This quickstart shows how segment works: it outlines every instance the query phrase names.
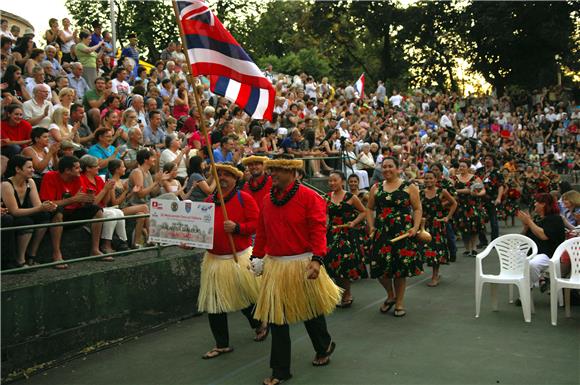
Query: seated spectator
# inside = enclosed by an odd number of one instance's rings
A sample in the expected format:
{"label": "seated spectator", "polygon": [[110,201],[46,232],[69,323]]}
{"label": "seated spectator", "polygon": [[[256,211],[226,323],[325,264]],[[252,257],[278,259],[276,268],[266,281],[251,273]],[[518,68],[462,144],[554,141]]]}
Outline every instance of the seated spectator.
{"label": "seated spectator", "polygon": [[160,194],[162,195],[169,194],[173,195],[180,200],[188,200],[193,190],[192,188],[185,192],[186,187],[187,179],[184,184],[177,179],[178,168],[174,162],[168,162],[162,167],[163,173],[168,178],[161,182],[161,187]]}
{"label": "seated spectator", "polygon": [[115,251],[112,246],[113,233],[115,233],[121,241],[116,251],[121,251],[128,250],[127,236],[125,225],[124,215],[123,211],[115,207],[107,207],[111,193],[114,189],[115,181],[111,179],[106,182],[98,175],[99,160],[95,157],[90,155],[85,155],[80,159],[81,173],[81,184],[83,190],[95,196],[93,204],[100,206],[103,210],[103,218],[119,218],[119,220],[103,222],[101,234],[101,239],[103,240],[102,251],[106,253],[111,253]]}
{"label": "seated spectator", "polygon": [[205,177],[205,171],[208,166],[207,165],[200,156],[194,156],[190,158],[188,166],[188,175],[189,173],[188,181],[186,185],[186,191],[191,191],[189,199],[191,200],[200,202],[205,200],[210,194],[212,194],[216,187],[216,182],[211,175],[207,181]]}
{"label": "seated spectator", "polygon": [[140,128],[131,128],[128,132],[128,142],[127,140],[125,155],[123,159],[125,163],[126,168],[130,171],[137,167],[137,153],[141,150],[145,148],[142,144],[143,138],[142,132]]}
{"label": "seated spectator", "polygon": [[147,113],[145,110],[145,105],[143,96],[135,94],[131,99],[130,109],[132,109],[137,115],[137,120],[141,126],[142,123],[143,128],[147,120]]}
{"label": "seated spectator", "polygon": [[128,133],[131,128],[140,128],[140,124],[138,122],[138,116],[135,110],[131,108],[124,111],[123,110],[120,128],[122,130],[121,135],[117,140],[116,144],[125,144],[128,139]]}
{"label": "seated spectator", "polygon": [[8,65],[4,73],[3,72],[2,81],[6,84],[5,88],[1,90],[2,98],[6,98],[10,95],[12,98],[13,103],[21,104],[26,101],[31,99],[31,95],[27,90],[24,78],[22,76],[20,67],[16,65]]}
{"label": "seated spectator", "polygon": [[121,105],[125,106],[126,100],[130,93],[131,89],[130,85],[126,80],[128,74],[126,69],[122,67],[118,67],[114,75],[115,77],[112,82],[111,92],[119,97]]}
{"label": "seated spectator", "polygon": [[76,99],[75,91],[74,89],[69,87],[66,87],[61,89],[58,93],[58,104],[55,105],[54,108],[55,109],[62,107],[66,109],[70,112],[70,110]]}
{"label": "seated spectator", "polygon": [[47,44],[51,44],[57,42],[60,30],[58,24],[58,20],[54,18],[50,18],[48,23],[50,28],[45,32],[44,37],[46,41]]}
{"label": "seated spectator", "polygon": [[175,96],[174,100],[175,106],[173,110],[173,117],[178,119],[182,116],[187,116],[189,109],[189,98],[187,88],[187,84],[185,80],[180,79],[176,83],[176,87]]}
{"label": "seated spectator", "polygon": [[51,143],[59,143],[65,140],[71,142],[75,148],[75,151],[82,150],[82,146],[80,144],[80,137],[78,133],[79,124],[78,122],[73,126],[69,124],[69,110],[63,107],[59,107],[53,112],[50,126],[48,127]]}
{"label": "seated spectator", "polygon": [[22,106],[18,104],[11,104],[5,108],[5,111],[7,119],[1,122],[2,129],[0,131],[0,149],[2,154],[10,158],[15,155],[20,153],[23,147],[24,147],[30,143],[30,136],[32,129],[30,123],[23,119],[23,115],[24,115]]}
{"label": "seated spectator", "polygon": [[154,167],[157,160],[157,157],[154,152],[148,149],[142,149],[137,154],[137,159],[138,167],[130,173],[128,185],[129,191],[133,192],[129,198],[129,205],[131,206],[147,204],[148,205],[151,198],[159,195],[161,183],[163,179],[167,179],[167,176],[159,172],[153,177],[150,171],[152,167]]}
{"label": "seated spectator", "polygon": [[120,97],[115,94],[111,94],[107,99],[105,103],[105,108],[101,112],[100,116],[102,121],[107,114],[108,116],[109,111],[114,112],[118,115],[114,127],[117,128],[120,126],[120,118],[122,114],[121,104]]}
{"label": "seated spectator", "polygon": [[228,136],[223,136],[220,141],[219,147],[215,148],[213,152],[214,160],[217,163],[228,162],[237,163],[239,160],[241,155],[240,151],[235,150],[235,146],[234,139]]}
{"label": "seated spectator", "polygon": [[29,59],[32,52],[35,48],[35,44],[33,40],[33,36],[23,36],[16,44],[12,51],[14,58],[15,64],[23,68],[27,60]]}
{"label": "seated spectator", "polygon": [[520,210],[516,214],[524,226],[522,233],[533,240],[538,245],[538,254],[529,262],[530,270],[530,284],[532,288],[539,286],[539,282],[543,274],[548,268],[550,259],[553,255],[556,249],[565,239],[565,227],[556,201],[552,195],[548,193],[536,194],[534,206],[534,213],[540,218],[536,221],[528,214]]}
{"label": "seated spectator", "polygon": [[84,122],[85,118],[85,111],[81,104],[73,103],[70,109],[70,118],[69,123],[74,126],[78,125],[78,132],[80,140],[80,145],[86,146],[93,142],[94,137],[93,130]]}
{"label": "seated spectator", "polygon": [[[36,85],[44,84],[49,85],[45,81],[45,73],[43,68],[39,65],[33,67],[29,77],[26,78],[26,88],[29,94],[33,94],[33,90]],[[50,98],[52,101],[52,93]]]}
{"label": "seated spectator", "polygon": [[162,151],[159,161],[159,167],[163,168],[166,163],[174,163],[177,167],[177,173],[176,178],[182,185],[187,177],[187,166],[188,155],[191,149],[187,146],[181,150],[181,140],[175,135],[168,135],[165,139],[165,150]]}
{"label": "seated spectator", "polygon": [[34,168],[34,172],[32,177],[36,184],[38,191],[40,188],[42,179],[45,174],[53,169],[58,163],[58,152],[60,148],[60,143],[56,142],[50,145],[49,132],[46,128],[38,127],[32,129],[30,136],[32,144],[22,150],[22,155],[31,159]]}
{"label": "seated spectator", "polygon": [[49,127],[53,110],[53,106],[49,99],[50,89],[46,84],[41,84],[34,86],[32,99],[23,103],[24,118],[29,122],[32,127]]}
{"label": "seated spectator", "polygon": [[107,167],[110,160],[115,159],[119,159],[121,156],[120,152],[121,148],[120,145],[116,147],[112,146],[113,138],[113,131],[105,128],[97,130],[94,134],[96,143],[89,148],[88,154],[98,158],[99,175],[107,175],[108,171]]}
{"label": "seated spectator", "polygon": [[82,98],[82,103],[84,108],[87,113],[87,120],[90,127],[94,130],[100,125],[100,115],[101,109],[104,109],[106,105],[105,103],[112,92],[110,88],[107,88],[107,84],[104,78],[99,77],[95,79],[94,85],[94,89],[88,90]]}
{"label": "seated spectator", "polygon": [[30,77],[34,76],[34,67],[41,67],[40,65],[44,60],[46,56],[45,55],[44,50],[38,48],[34,48],[31,52],[30,56],[26,63],[24,67],[24,77]]}
{"label": "seated spectator", "polygon": [[161,126],[161,112],[158,110],[154,110],[149,112],[149,125],[145,127],[143,132],[145,145],[153,145],[157,148],[162,148],[166,145],[164,143],[166,134],[165,133]]}
{"label": "seated spectator", "polygon": [[47,45],[45,48],[46,61],[50,62],[54,71],[55,76],[65,76],[66,74],[59,61],[57,58],[57,48],[52,45]]}
{"label": "seated spectator", "polygon": [[575,227],[580,226],[580,192],[574,190],[570,190],[561,195],[561,200],[562,204],[560,208],[560,212],[565,220],[565,224],[568,229],[573,230]]}
{"label": "seated spectator", "polygon": [[[134,215],[147,214],[150,212],[147,204],[128,206],[128,200],[135,191],[129,190],[128,181],[124,181],[120,179],[126,174],[126,169],[122,160],[114,159],[109,162],[108,166],[109,174],[111,175],[110,180],[114,180],[114,187],[110,192],[109,201],[109,206],[118,206],[125,215]],[[143,236],[144,229],[148,228],[148,218],[138,218],[136,221],[136,225],[133,239],[132,246],[138,248],[144,247]]]}
{"label": "seated spectator", "polygon": [[[2,196],[2,200],[6,207],[9,214],[15,219],[11,226],[26,226],[44,223],[48,223],[50,219],[49,212],[54,212],[58,206],[50,201],[41,202],[35,184],[32,179],[34,171],[33,165],[31,159],[20,155],[16,155],[9,160],[7,174],[9,177],[1,184]],[[46,228],[40,228],[35,230],[27,229],[16,231],[17,247],[17,256],[14,262],[16,267],[28,266],[34,264],[38,249],[43,237],[46,232]]]}
{"label": "seated spectator", "polygon": [[[97,218],[102,218],[103,215],[101,207],[93,203],[95,198],[94,194],[90,194],[83,191],[80,179],[80,164],[77,157],[64,156],[59,160],[58,171],[50,171],[44,176],[41,187],[40,198],[44,201],[50,201],[59,206],[52,218],[52,223],[59,223],[78,220]],[[53,247],[52,256],[54,261],[63,261],[63,256],[61,250],[61,242],[63,226],[50,227],[52,249]],[[102,255],[99,246],[102,226],[102,222],[95,222],[90,225],[91,231],[91,244],[90,255]],[[68,264],[60,264],[55,266],[58,269],[64,269],[68,268]]]}
{"label": "seated spectator", "polygon": [[69,83],[69,87],[75,89],[76,93],[77,100],[74,102],[82,102],[84,96],[87,91],[91,90],[89,84],[94,84],[94,82],[88,83],[83,76],[84,70],[83,64],[77,62],[71,63],[71,73],[68,74]]}

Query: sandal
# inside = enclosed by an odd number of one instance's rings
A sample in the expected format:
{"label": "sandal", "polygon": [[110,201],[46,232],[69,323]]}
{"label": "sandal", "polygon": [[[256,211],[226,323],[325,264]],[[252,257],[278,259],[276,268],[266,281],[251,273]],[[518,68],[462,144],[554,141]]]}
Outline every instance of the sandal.
{"label": "sandal", "polygon": [[290,376],[286,378],[277,378],[272,376],[265,379],[264,380],[262,383],[262,385],[276,385],[281,384],[288,380],[292,378],[292,375],[288,375]]}
{"label": "sandal", "polygon": [[108,257],[104,257],[100,260],[102,261],[107,262],[113,262],[115,260],[114,257],[110,256],[106,256]]}
{"label": "sandal", "polygon": [[337,305],[338,308],[347,308],[351,307],[352,304],[354,300],[351,296],[351,298],[347,300],[343,299],[340,304]]}
{"label": "sandal", "polygon": [[256,335],[254,339],[255,342],[260,342],[264,341],[267,337],[269,333],[269,328],[267,324],[265,327],[259,327],[255,329]]}
{"label": "sandal", "polygon": [[36,256],[28,256],[27,260],[26,258],[26,263],[28,266],[32,266],[37,265],[37,264],[36,260],[35,262]]}
{"label": "sandal", "polygon": [[315,358],[312,362],[313,367],[314,366],[325,366],[329,364],[330,362],[330,357],[334,351],[336,346],[335,342],[331,342],[331,343],[327,351],[323,354],[316,354]]}
{"label": "sandal", "polygon": [[53,266],[55,268],[53,269],[61,270],[65,270],[69,268],[69,265],[67,264],[61,264]]}
{"label": "sandal", "polygon": [[435,287],[439,285],[439,281],[435,282],[430,282],[426,284],[426,286],[431,287]]}
{"label": "sandal", "polygon": [[384,314],[389,312],[391,308],[395,305],[396,301],[394,300],[389,301],[388,299],[386,300],[385,300],[383,304],[380,308],[380,312]]}
{"label": "sandal", "polygon": [[214,347],[213,349],[206,353],[202,356],[202,359],[210,359],[215,358],[223,354],[225,354],[230,353],[234,351],[234,349],[230,347],[224,348],[220,348]]}
{"label": "sandal", "polygon": [[395,309],[394,312],[394,316],[397,317],[404,317],[406,315],[406,311],[403,309]]}

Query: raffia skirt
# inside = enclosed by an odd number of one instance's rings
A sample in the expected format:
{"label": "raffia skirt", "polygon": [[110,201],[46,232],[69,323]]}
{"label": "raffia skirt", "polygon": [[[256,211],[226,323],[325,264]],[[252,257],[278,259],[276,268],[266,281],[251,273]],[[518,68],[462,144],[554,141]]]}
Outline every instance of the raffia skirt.
{"label": "raffia skirt", "polygon": [[235,262],[232,255],[223,256],[206,252],[202,264],[200,290],[198,298],[198,308],[199,312],[218,313],[234,312],[245,308],[255,303],[259,292],[259,281],[249,269],[250,259],[252,248],[250,247],[238,253],[238,263]]}
{"label": "raffia skirt", "polygon": [[341,300],[342,290],[330,279],[323,265],[317,279],[307,279],[307,269],[312,253],[301,254],[301,255],[282,257],[274,257],[266,256],[259,294],[254,317],[261,321],[281,325],[309,320],[321,315],[329,315]]}

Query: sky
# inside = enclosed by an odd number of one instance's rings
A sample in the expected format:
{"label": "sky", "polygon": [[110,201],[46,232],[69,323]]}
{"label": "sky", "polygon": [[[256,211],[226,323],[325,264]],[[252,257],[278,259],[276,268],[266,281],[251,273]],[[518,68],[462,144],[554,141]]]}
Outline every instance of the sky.
{"label": "sky", "polygon": [[29,21],[35,27],[35,40],[38,44],[42,36],[48,28],[48,19],[53,17],[59,19],[70,16],[65,6],[65,0],[14,0],[10,1],[3,1],[0,9],[17,15]]}

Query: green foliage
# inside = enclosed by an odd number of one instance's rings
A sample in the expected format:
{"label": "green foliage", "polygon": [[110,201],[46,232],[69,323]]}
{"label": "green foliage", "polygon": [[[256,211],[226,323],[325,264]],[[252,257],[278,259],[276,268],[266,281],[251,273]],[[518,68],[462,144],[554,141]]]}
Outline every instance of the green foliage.
{"label": "green foliage", "polygon": [[[166,47],[169,42],[179,40],[179,34],[171,1],[134,1],[114,0],[115,6],[117,37],[122,46],[128,44],[127,35],[132,32],[136,33],[139,39],[138,46],[141,50],[141,55],[146,61],[153,62],[159,58],[162,49]],[[91,2],[84,0],[66,0],[65,6],[73,17],[77,25],[90,31],[92,21],[97,20],[101,22],[104,30],[111,30],[110,24],[109,3],[104,1]]]}
{"label": "green foliage", "polygon": [[281,57],[274,55],[270,55],[259,58],[257,62],[260,68],[264,68],[270,63],[276,70],[278,72],[290,74],[295,74],[305,72],[319,79],[324,76],[328,76],[331,72],[331,66],[329,61],[326,57],[322,56],[318,50],[313,48],[304,48],[295,53],[296,52],[291,52]]}

